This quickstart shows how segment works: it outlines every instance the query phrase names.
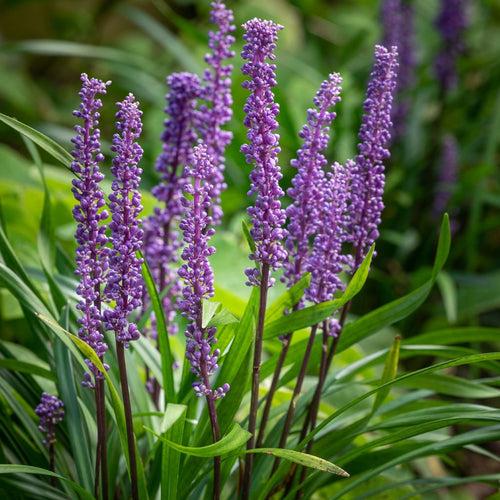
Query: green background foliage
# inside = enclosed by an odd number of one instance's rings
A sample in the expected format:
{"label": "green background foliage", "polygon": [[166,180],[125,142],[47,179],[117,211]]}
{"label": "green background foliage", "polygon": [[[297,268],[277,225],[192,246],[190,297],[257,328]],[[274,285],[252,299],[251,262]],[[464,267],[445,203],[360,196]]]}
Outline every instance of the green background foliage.
{"label": "green background foliage", "polygon": [[[365,285],[356,297],[320,410],[324,424],[313,453],[350,472],[350,480],[316,471],[309,476],[306,491],[321,498],[429,498],[473,498],[494,493],[499,477],[498,425],[500,302],[500,196],[498,167],[500,132],[500,4],[492,0],[471,2],[465,54],[459,61],[459,87],[442,101],[431,67],[440,42],[433,26],[438,1],[415,1],[418,68],[414,87],[407,92],[411,103],[406,135],[394,144],[387,168],[386,208],[376,257]],[[147,215],[155,204],[148,190],[158,181],[153,167],[161,142],[166,74],[177,70],[202,71],[208,28],[208,1],[96,1],[2,0],[0,10],[0,111],[54,139],[59,147],[40,139],[37,149],[8,124],[0,121],[0,198],[2,221],[0,244],[0,463],[0,492],[22,491],[27,498],[57,498],[59,493],[37,474],[48,465],[33,411],[42,389],[61,394],[67,407],[57,458],[64,481],[58,484],[69,497],[84,488],[91,492],[95,426],[91,396],[79,386],[83,359],[65,331],[75,329],[71,174],[61,148],[69,151],[81,71],[114,82],[104,100],[102,123],[105,153],[109,153],[115,102],[132,90],[140,100],[144,113],[143,199]],[[223,430],[237,446],[218,449],[224,451],[225,495],[233,494],[235,481],[230,472],[245,438],[249,349],[255,319],[256,295],[243,285],[248,249],[241,225],[246,207],[249,169],[238,149],[245,140],[242,106],[246,97],[240,71],[241,23],[252,16],[269,17],[284,25],[277,56],[283,186],[288,186],[293,172],[288,163],[301,143],[297,136],[316,88],[331,70],[342,73],[344,85],[328,157],[341,162],[354,156],[363,98],[375,43],[381,39],[377,1],[244,0],[227,3],[234,9],[238,28],[233,86],[234,114],[230,127],[235,137],[227,152],[227,191],[223,196],[224,224],[213,240],[218,252],[212,258],[216,279],[216,301],[223,303],[211,320],[218,326],[222,354],[220,380],[233,386],[218,408]],[[171,358],[183,359],[183,339],[178,335],[158,352],[143,338],[129,353],[136,432],[147,480],[142,476],[142,494],[153,496],[161,482],[167,498],[199,498],[208,480],[211,461],[198,451],[209,444],[208,418],[203,411],[195,428],[196,409],[187,372],[171,369]],[[448,207],[453,237],[446,266],[447,228],[443,229],[435,270],[431,271],[441,222],[430,213],[439,165],[440,138],[447,132],[456,136],[459,146],[459,179]],[[310,326],[323,312],[316,308],[300,325],[288,357],[288,368],[277,394],[271,422],[278,430],[291,394]],[[267,324],[263,376],[270,376],[281,345],[276,336],[289,330],[290,318],[281,316],[282,305],[292,303],[281,284],[272,289],[270,305],[275,314]],[[116,369],[109,372],[109,417],[115,421],[109,444],[111,478],[126,479],[126,465],[120,458],[124,429]],[[175,386],[175,396],[164,415],[155,413],[144,387],[144,362],[166,387]],[[316,379],[320,347],[317,342],[296,417],[300,419]],[[269,456],[256,457],[256,488],[260,497],[265,496]],[[164,484],[166,470],[179,470],[179,482]],[[168,441],[199,449],[192,454],[165,445]],[[400,335],[399,364],[392,348],[394,336]],[[274,480],[278,480],[288,463],[284,460]],[[267,447],[277,446],[272,432]],[[32,468],[15,469],[15,462]],[[376,398],[364,399],[373,389]]]}

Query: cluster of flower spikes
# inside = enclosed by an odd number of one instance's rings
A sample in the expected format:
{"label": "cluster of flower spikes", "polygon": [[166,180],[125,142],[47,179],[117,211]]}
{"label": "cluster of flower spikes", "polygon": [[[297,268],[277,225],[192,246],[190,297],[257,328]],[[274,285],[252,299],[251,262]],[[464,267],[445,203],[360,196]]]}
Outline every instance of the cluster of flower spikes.
{"label": "cluster of flower spikes", "polygon": [[[347,230],[348,218],[348,205],[350,198],[350,178],[353,165],[352,160],[348,160],[344,166],[338,163],[333,164],[331,171],[322,182],[323,193],[320,211],[318,215],[320,227],[314,239],[313,248],[310,256],[307,260],[306,270],[311,273],[311,282],[305,293],[306,298],[315,303],[319,303],[333,299],[336,292],[344,289],[344,284],[339,275],[352,266],[352,257],[343,253],[344,243],[348,241],[349,235]],[[328,330],[330,335],[335,335],[338,324],[336,320],[331,320]]]}
{"label": "cluster of flower spikes", "polygon": [[464,32],[468,24],[466,9],[466,0],[441,0],[441,9],[436,19],[435,24],[442,38],[442,47],[435,61],[435,67],[436,75],[442,89],[446,91],[454,87],[457,82],[457,71],[456,66],[458,57],[462,54],[465,48],[464,37]]}
{"label": "cluster of flower spikes", "polygon": [[47,447],[56,443],[55,426],[62,421],[65,415],[63,402],[55,396],[44,392],[41,397],[40,402],[35,409],[35,414],[40,418],[38,429],[46,435],[43,442]]}
{"label": "cluster of flower spikes", "polygon": [[324,168],[327,163],[324,153],[328,146],[330,135],[330,125],[337,115],[331,109],[340,101],[341,81],[340,74],[332,73],[321,85],[314,99],[315,108],[310,108],[307,113],[307,122],[303,127],[300,133],[303,143],[302,147],[298,150],[296,159],[292,160],[291,165],[298,170],[292,181],[292,186],[287,192],[292,200],[286,211],[289,222],[287,229],[286,249],[288,253],[288,258],[284,265],[284,274],[282,279],[290,286],[297,282],[304,272],[309,252],[309,244],[322,225],[321,212],[323,201],[323,186],[325,177]]}
{"label": "cluster of flower spikes", "polygon": [[[111,83],[88,77],[86,74],[81,74],[82,87],[79,93],[81,100],[80,107],[72,114],[83,120],[83,124],[75,126],[76,135],[72,140],[74,147],[72,152],[73,160],[71,168],[76,177],[72,182],[72,191],[77,203],[73,210],[73,215],[77,225],[75,237],[78,246],[76,252],[76,273],[80,279],[77,290],[80,299],[76,308],[81,311],[79,335],[96,353],[102,359],[107,349],[101,329],[102,320],[101,307],[101,286],[107,267],[106,248],[107,238],[105,233],[106,229],[102,223],[107,217],[107,212],[101,208],[105,205],[104,194],[99,184],[104,177],[99,168],[99,164],[104,158],[100,149],[99,111],[103,102],[96,96],[106,93],[106,87]],[[89,359],[85,361],[97,379],[103,376]],[[94,387],[91,375],[86,372],[83,384],[89,387]]]}
{"label": "cluster of flower spikes", "polygon": [[117,341],[122,342],[127,346],[129,342],[139,338],[140,334],[135,324],[128,321],[128,316],[142,304],[143,286],[141,271],[142,260],[135,255],[142,247],[143,234],[138,217],[142,209],[139,187],[142,171],[138,165],[142,157],[143,151],[137,141],[142,131],[141,113],[139,106],[133,95],[129,94],[123,101],[117,104],[116,123],[117,131],[114,135],[111,149],[114,154],[111,170],[113,175],[112,192],[109,197],[109,207],[112,219],[109,225],[111,247],[109,251],[109,269],[105,291],[106,300],[115,302],[114,307],[104,312],[105,325],[107,329],[115,332]]}
{"label": "cluster of flower spikes", "polygon": [[197,119],[196,104],[201,92],[200,80],[195,74],[184,72],[171,74],[167,79],[169,91],[166,97],[167,104],[165,111],[168,117],[165,121],[162,137],[163,151],[157,159],[156,168],[161,177],[161,183],[153,188],[152,192],[162,206],[155,208],[154,214],[144,221],[144,244],[145,256],[160,290],[168,286],[170,290],[162,300],[170,334],[178,333],[175,321],[175,302],[180,290],[180,286],[176,271],[171,268],[178,261],[178,252],[181,245],[177,231],[177,224],[183,211],[182,202],[182,191],[187,179],[183,168],[190,160],[191,153],[196,137],[195,126]]}
{"label": "cluster of flower spikes", "polygon": [[435,217],[441,217],[447,207],[451,197],[457,180],[458,162],[458,146],[455,137],[449,134],[443,138],[442,150],[439,165],[438,180],[436,194],[434,201],[433,210]]}
{"label": "cluster of flower spikes", "polygon": [[182,254],[183,263],[178,272],[185,284],[179,304],[179,309],[190,322],[186,331],[186,356],[191,365],[192,372],[200,379],[193,384],[196,395],[214,399],[222,398],[229,391],[229,384],[224,384],[216,389],[212,389],[209,378],[218,368],[218,358],[220,353],[217,348],[212,352],[212,347],[216,342],[215,327],[202,327],[202,302],[214,295],[214,275],[208,259],[215,251],[214,247],[209,245],[209,240],[215,232],[210,211],[213,190],[210,181],[217,166],[203,143],[194,148],[191,165],[188,165],[186,173],[192,178],[192,183],[185,184],[185,195],[183,201],[185,216],[179,224],[183,233],[185,245]]}
{"label": "cluster of flower spikes", "polygon": [[225,65],[225,61],[234,57],[234,52],[231,47],[236,40],[232,34],[235,30],[233,13],[222,1],[218,0],[211,3],[211,22],[216,25],[218,29],[209,33],[209,47],[211,51],[205,55],[205,61],[209,66],[204,72],[201,96],[204,102],[200,105],[198,126],[202,140],[206,145],[209,153],[214,159],[218,168],[214,170],[214,178],[209,180],[213,188],[212,196],[213,202],[211,210],[214,224],[220,223],[222,216],[222,211],[220,207],[220,195],[227,187],[224,181],[224,153],[227,146],[232,141],[232,132],[221,128],[231,120],[232,114],[231,75],[233,67],[230,63]]}
{"label": "cluster of flower spikes", "polygon": [[[284,193],[279,185],[282,174],[278,164],[279,144],[279,135],[275,132],[279,126],[276,118],[279,112],[279,105],[275,103],[272,89],[276,84],[276,66],[266,61],[273,60],[278,33],[283,27],[271,21],[254,18],[243,25],[245,30],[244,39],[246,43],[242,52],[242,58],[247,61],[242,67],[242,73],[249,77],[242,85],[251,92],[244,106],[245,116],[244,123],[248,130],[247,135],[249,142],[241,147],[247,163],[254,166],[250,176],[251,185],[248,196],[256,195],[255,204],[247,210],[252,222],[251,235],[257,248],[249,257],[256,262],[257,267],[246,269],[247,285],[259,287],[261,279],[261,266],[266,265],[272,270],[278,269],[286,258],[286,252],[282,243],[287,233],[283,227],[286,217],[285,212],[281,207],[280,200]],[[269,286],[273,285],[273,279],[269,279]]]}
{"label": "cluster of flower spikes", "polygon": [[406,119],[410,108],[410,102],[405,94],[412,86],[415,78],[416,52],[414,34],[414,7],[412,3],[406,0],[384,0],[382,7],[381,14],[384,33],[383,41],[383,45],[387,47],[395,46],[398,48],[399,60],[399,71],[396,86],[396,90],[398,97],[394,104],[392,112],[393,130],[394,137],[400,137],[404,136]]}
{"label": "cluster of flower spikes", "polygon": [[397,49],[394,45],[391,49],[380,46],[375,46],[375,61],[368,85],[359,137],[358,152],[351,169],[351,202],[349,210],[349,238],[354,248],[355,254],[353,272],[357,269],[372,245],[379,235],[378,228],[384,206],[382,197],[385,183],[384,162],[390,155],[388,148],[392,126],[391,117],[391,110],[397,75]]}

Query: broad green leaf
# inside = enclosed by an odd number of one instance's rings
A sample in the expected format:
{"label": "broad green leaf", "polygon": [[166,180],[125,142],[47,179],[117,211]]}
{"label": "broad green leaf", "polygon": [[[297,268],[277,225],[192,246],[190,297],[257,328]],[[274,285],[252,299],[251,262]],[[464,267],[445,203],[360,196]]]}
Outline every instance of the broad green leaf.
{"label": "broad green leaf", "polygon": [[337,348],[338,353],[357,343],[385,327],[395,323],[407,317],[419,307],[425,300],[429,294],[440,271],[445,262],[449,252],[450,244],[450,231],[448,218],[445,214],[441,228],[431,279],[415,290],[404,296],[374,310],[353,322],[349,323],[345,326]]}
{"label": "broad green leaf", "polygon": [[176,397],[173,374],[173,367],[174,361],[171,350],[169,337],[162,304],[152,275],[145,259],[143,259],[142,270],[143,276],[153,308],[156,319],[156,324],[161,360],[163,388],[166,402],[176,402]]}
{"label": "broad green leaf", "polygon": [[371,468],[370,470],[362,474],[358,475],[332,496],[332,500],[343,498],[348,492],[352,490],[358,485],[371,478],[376,476],[389,469],[403,463],[407,463],[413,460],[421,457],[435,455],[459,449],[466,445],[484,442],[494,442],[500,438],[500,426],[492,426],[467,432],[450,437],[448,439],[421,446],[414,450],[400,454],[393,459]]}
{"label": "broad green leaf", "polygon": [[251,235],[250,231],[250,227],[246,220],[242,220],[242,227],[243,233],[248,245],[251,252],[255,252],[256,248],[255,243]]}
{"label": "broad green leaf", "polygon": [[259,448],[248,450],[244,453],[260,453],[277,457],[282,458],[295,463],[322,471],[327,472],[344,477],[349,477],[349,474],[341,468],[334,464],[328,461],[316,456],[292,450],[279,448]]}
{"label": "broad green leaf", "polygon": [[453,396],[462,398],[481,399],[495,398],[500,396],[500,390],[482,383],[455,376],[439,374],[428,374],[414,379],[402,384],[407,387],[422,389],[429,389],[439,394]]}
{"label": "broad green leaf", "polygon": [[373,245],[369,252],[347,286],[345,291],[340,298],[301,309],[274,321],[273,321],[265,327],[264,338],[269,339],[287,333],[295,331],[317,324],[330,317],[340,308],[360,292],[367,278],[374,249]]}
{"label": "broad green leaf", "polygon": [[94,496],[83,488],[78,484],[65,477],[51,471],[37,467],[14,464],[0,464],[0,474],[30,474],[50,476],[54,477],[66,483],[79,495],[84,499],[93,500]]}
{"label": "broad green leaf", "polygon": [[55,376],[52,372],[34,364],[14,359],[10,359],[0,358],[0,368],[17,372],[24,373],[45,378],[49,380],[55,380]]}
{"label": "broad green leaf", "polygon": [[70,169],[70,165],[73,159],[71,155],[63,147],[47,136],[12,117],[0,113],[0,120],[12,128],[32,141],[48,153],[54,158],[67,168]]}
{"label": "broad green leaf", "polygon": [[300,278],[298,282],[284,292],[283,294],[270,304],[266,310],[266,325],[280,318],[283,314],[285,310],[291,310],[300,300],[304,294],[304,290],[309,286],[311,277],[310,273],[306,273]]}
{"label": "broad green leaf", "polygon": [[195,447],[185,446],[171,441],[154,433],[151,429],[147,428],[146,429],[154,434],[170,447],[182,453],[198,457],[206,457],[204,458],[226,455],[236,450],[244,445],[250,437],[250,433],[235,423],[226,435],[222,437],[219,441],[210,445],[199,447]]}
{"label": "broad green leaf", "polygon": [[415,344],[458,344],[468,342],[494,342],[500,340],[500,328],[474,327],[458,327],[456,328],[452,328],[427,332],[412,337],[404,341],[404,345]]}
{"label": "broad green leaf", "polygon": [[202,306],[202,327],[205,329],[222,305],[218,302],[204,300]]}
{"label": "broad green leaf", "polygon": [[[381,384],[384,384],[389,381],[394,379],[396,377],[399,359],[399,355],[401,340],[400,336],[396,336],[389,352],[387,355],[381,380]],[[389,387],[377,393],[372,410],[372,414],[376,412],[383,402],[384,402],[390,391]]]}
{"label": "broad green leaf", "polygon": [[380,391],[392,386],[413,378],[417,378],[422,375],[457,366],[463,366],[478,363],[489,360],[500,360],[500,352],[491,352],[489,353],[475,354],[460,357],[423,368],[422,369],[407,373],[385,383],[374,389],[369,391],[362,395],[353,399],[347,404],[337,410],[324,420],[300,442],[297,448],[301,448],[307,444],[317,434],[334,420],[347,411],[361,402]]}
{"label": "broad green leaf", "polygon": [[[175,500],[180,497],[178,489],[180,473],[181,453],[164,442],[162,445],[162,456],[161,495],[162,500]],[[187,407],[183,405],[168,404],[161,427],[163,436],[167,440],[173,442],[182,442],[185,424]]]}
{"label": "broad green leaf", "polygon": [[449,274],[441,271],[437,278],[437,284],[441,293],[446,314],[448,322],[452,324],[457,321],[457,293],[455,284],[453,280]]}
{"label": "broad green leaf", "polygon": [[85,485],[87,489],[91,489],[93,485],[93,473],[89,447],[81,445],[83,439],[88,439],[88,434],[85,432],[84,421],[78,402],[78,397],[73,368],[73,360],[67,347],[58,337],[54,343],[54,359],[57,378],[57,384],[61,398],[65,403],[65,421],[68,429],[70,445],[80,482]]}

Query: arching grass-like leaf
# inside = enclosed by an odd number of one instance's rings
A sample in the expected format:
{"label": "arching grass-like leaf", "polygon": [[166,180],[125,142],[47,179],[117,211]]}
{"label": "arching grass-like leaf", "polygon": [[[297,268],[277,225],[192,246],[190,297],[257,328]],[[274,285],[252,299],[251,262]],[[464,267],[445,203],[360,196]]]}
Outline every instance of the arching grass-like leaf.
{"label": "arching grass-like leaf", "polygon": [[317,324],[333,315],[333,313],[339,309],[361,291],[368,275],[374,250],[374,245],[369,252],[349,283],[345,291],[340,298],[304,308],[282,317],[270,323],[265,327],[264,338],[269,339],[287,333],[295,331]]}
{"label": "arching grass-like leaf", "polygon": [[143,258],[142,271],[144,280],[153,308],[155,315],[160,354],[161,358],[162,380],[166,402],[176,402],[177,399],[174,384],[173,369],[174,360],[172,355],[168,333],[163,308],[153,277],[145,259],[141,256]]}
{"label": "arching grass-like leaf", "polygon": [[0,113],[0,120],[12,128],[32,141],[48,153],[68,169],[73,159],[71,155],[61,146],[52,139],[31,127],[23,123],[12,117]]}
{"label": "arching grass-like leaf", "polygon": [[277,457],[308,467],[340,476],[345,477],[349,477],[349,474],[341,468],[334,464],[328,461],[316,456],[292,450],[279,448],[259,448],[255,449],[247,450],[246,453],[260,453]]}
{"label": "arching grass-like leaf", "polygon": [[[54,477],[66,483],[83,499],[93,500],[94,496],[79,485],[73,481],[52,471],[36,467],[24,465],[12,464],[0,464],[0,474],[31,474],[49,476]],[[64,496],[64,495],[61,491],[61,495]]]}
{"label": "arching grass-like leaf", "polygon": [[250,437],[250,433],[237,424],[234,424],[231,428],[228,433],[215,443],[206,446],[198,447],[185,446],[171,441],[154,433],[154,431],[148,428],[145,429],[153,433],[169,446],[185,454],[205,458],[226,455],[240,448],[247,442]]}

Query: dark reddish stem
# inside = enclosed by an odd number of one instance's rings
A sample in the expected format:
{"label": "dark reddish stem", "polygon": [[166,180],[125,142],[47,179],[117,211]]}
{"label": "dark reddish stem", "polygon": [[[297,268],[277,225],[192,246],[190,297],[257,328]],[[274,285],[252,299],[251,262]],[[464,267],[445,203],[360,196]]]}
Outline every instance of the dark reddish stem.
{"label": "dark reddish stem", "polygon": [[281,352],[277,361],[271,384],[266,399],[260,424],[258,437],[256,444],[257,448],[261,447],[265,436],[265,431],[273,401],[274,395],[277,390],[281,372],[291,343],[292,333],[288,333],[284,338]]}
{"label": "dark reddish stem", "polygon": [[[262,352],[264,324],[267,301],[269,278],[270,269],[268,264],[263,264],[261,271],[260,296],[258,318],[255,340],[254,349],[250,408],[248,430],[251,435],[247,443],[247,451],[255,447],[256,436],[255,438],[259,393],[260,371]],[[243,500],[248,500],[250,496],[251,477],[253,465],[253,453],[247,453],[245,463],[245,467],[242,491],[242,496]]]}
{"label": "dark reddish stem", "polygon": [[[338,334],[334,338],[327,355],[326,360],[322,361],[318,383],[306,418],[299,438],[301,442],[307,435],[309,430],[315,430],[321,397],[324,385],[338,345],[348,312],[351,306],[351,300],[343,306],[339,320],[339,329]],[[303,483],[307,476],[307,468],[303,466],[301,473],[299,485]],[[313,440],[310,440],[306,446],[305,452],[308,453],[312,450]],[[326,345],[328,334],[326,328],[324,328],[323,337],[323,344]],[[297,499],[301,498],[303,494],[301,488],[296,495]],[[290,485],[293,480],[293,474],[288,483]]]}
{"label": "dark reddish stem", "polygon": [[[55,473],[55,445],[52,441],[49,445],[49,470]],[[57,485],[56,484],[56,478],[52,476],[50,478],[50,484],[53,486]]]}
{"label": "dark reddish stem", "polygon": [[119,369],[121,386],[123,399],[128,447],[130,470],[131,492],[132,500],[139,500],[138,490],[137,473],[136,454],[131,405],[128,383],[125,355],[125,350],[123,342],[116,341],[116,346]]}
{"label": "dark reddish stem", "polygon": [[[315,338],[317,329],[317,325],[314,325],[311,330],[301,366],[294,389],[293,393],[287,413],[285,421],[279,443],[279,448],[284,448],[291,429],[296,407],[297,399],[301,391]],[[274,462],[271,474],[273,474],[277,469],[281,460],[277,457]]]}
{"label": "dark reddish stem", "polygon": [[[215,442],[219,441],[221,436],[216,411],[215,403],[212,397],[207,396],[206,401],[207,399],[208,410],[212,429],[213,441]],[[213,497],[214,500],[219,500],[221,491],[221,457],[217,455],[214,459],[214,474]]]}

